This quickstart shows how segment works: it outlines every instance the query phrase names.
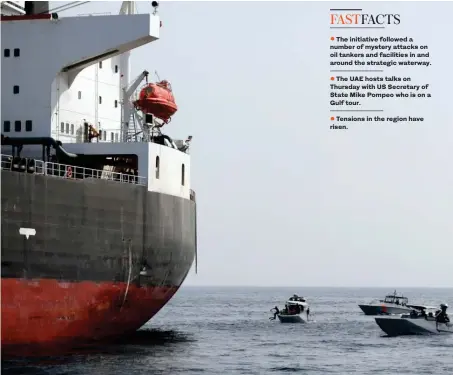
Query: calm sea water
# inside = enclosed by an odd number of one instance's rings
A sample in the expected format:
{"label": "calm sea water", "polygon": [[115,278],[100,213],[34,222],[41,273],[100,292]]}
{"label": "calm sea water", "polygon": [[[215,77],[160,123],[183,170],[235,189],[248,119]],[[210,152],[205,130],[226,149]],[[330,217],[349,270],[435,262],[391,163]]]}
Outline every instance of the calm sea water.
{"label": "calm sea water", "polygon": [[[89,352],[76,354],[65,357],[16,362],[2,362],[2,374],[66,374],[70,375],[163,374],[169,375],[188,374],[224,375],[233,374],[285,374],[289,373],[312,374],[437,374],[453,374],[453,335],[385,338],[373,318],[364,316],[356,304],[384,296],[393,290],[381,289],[303,288],[203,288],[183,287],[169,304],[149,323],[139,332],[121,342]],[[277,321],[269,321],[270,310],[274,305],[283,306],[285,299],[295,293],[305,297],[310,301],[313,322],[306,324],[282,324]],[[453,289],[423,289],[401,290],[413,303],[438,304],[445,301],[453,305]]]}

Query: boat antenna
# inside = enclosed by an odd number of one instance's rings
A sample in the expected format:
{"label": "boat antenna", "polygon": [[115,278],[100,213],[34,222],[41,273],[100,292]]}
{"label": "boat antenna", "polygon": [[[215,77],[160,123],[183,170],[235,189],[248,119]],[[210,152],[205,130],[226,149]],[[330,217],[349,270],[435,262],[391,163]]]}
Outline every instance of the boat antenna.
{"label": "boat antenna", "polygon": [[160,81],[161,80],[159,75],[158,74],[157,70],[156,72],[155,70],[155,74],[157,77],[158,81]]}

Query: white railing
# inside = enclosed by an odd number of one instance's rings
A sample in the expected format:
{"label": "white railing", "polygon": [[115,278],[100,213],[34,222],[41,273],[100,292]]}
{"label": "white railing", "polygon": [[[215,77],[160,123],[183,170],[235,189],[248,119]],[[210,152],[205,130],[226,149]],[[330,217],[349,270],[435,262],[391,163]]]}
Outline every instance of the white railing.
{"label": "white railing", "polygon": [[[84,179],[101,179],[115,181],[123,183],[128,183],[142,185],[147,185],[147,181],[146,177],[132,175],[110,171],[93,169],[70,165],[62,164],[51,162],[45,162],[41,160],[33,159],[21,159],[13,164],[13,157],[10,155],[1,154],[1,169],[6,170],[31,173],[53,176],[62,178],[79,180]],[[29,161],[34,160],[34,165]]]}

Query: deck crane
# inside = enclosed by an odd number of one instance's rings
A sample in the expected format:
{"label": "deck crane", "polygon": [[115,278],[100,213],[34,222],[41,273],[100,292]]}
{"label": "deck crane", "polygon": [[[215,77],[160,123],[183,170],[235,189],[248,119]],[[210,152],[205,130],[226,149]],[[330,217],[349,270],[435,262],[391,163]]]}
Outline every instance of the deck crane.
{"label": "deck crane", "polygon": [[[122,92],[122,138],[122,142],[127,142],[128,134],[129,127],[134,109],[130,99],[138,87],[144,79],[148,82],[148,78],[149,72],[145,70],[138,75],[128,87],[123,87]],[[144,131],[144,129],[141,130]]]}

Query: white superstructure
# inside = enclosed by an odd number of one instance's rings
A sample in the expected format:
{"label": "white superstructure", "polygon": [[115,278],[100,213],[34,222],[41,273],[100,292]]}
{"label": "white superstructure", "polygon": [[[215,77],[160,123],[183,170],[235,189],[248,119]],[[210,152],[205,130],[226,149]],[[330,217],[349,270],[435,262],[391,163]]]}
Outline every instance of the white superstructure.
{"label": "white superstructure", "polygon": [[[150,142],[123,142],[122,121],[123,88],[129,87],[131,82],[128,51],[158,39],[161,23],[158,14],[130,14],[135,12],[134,2],[123,2],[119,15],[86,16],[51,19],[30,19],[2,21],[1,28],[2,54],[2,70],[1,113],[2,135],[9,137],[51,137],[62,142],[65,150],[72,153],[93,154],[134,154],[138,156],[138,174],[148,178],[148,190],[190,198],[190,155],[173,148]],[[100,136],[89,144],[84,138],[84,122],[93,125],[99,132]],[[124,106],[130,105],[129,100],[125,97]],[[4,10],[2,2],[2,14],[13,14]],[[17,2],[18,6],[24,8],[24,2]]]}

